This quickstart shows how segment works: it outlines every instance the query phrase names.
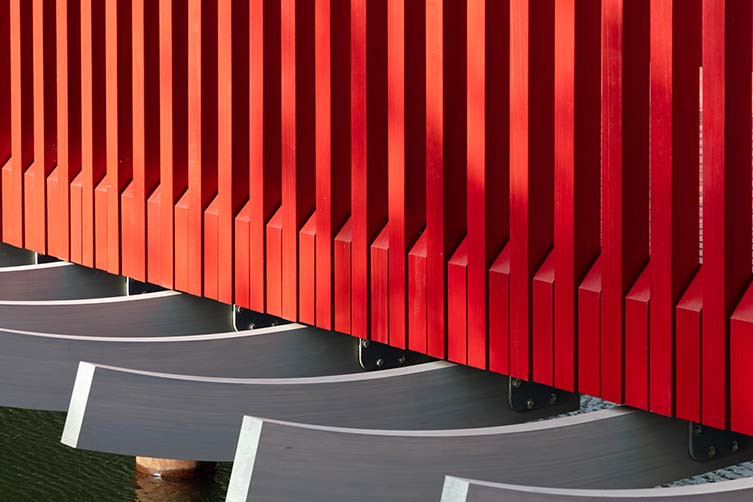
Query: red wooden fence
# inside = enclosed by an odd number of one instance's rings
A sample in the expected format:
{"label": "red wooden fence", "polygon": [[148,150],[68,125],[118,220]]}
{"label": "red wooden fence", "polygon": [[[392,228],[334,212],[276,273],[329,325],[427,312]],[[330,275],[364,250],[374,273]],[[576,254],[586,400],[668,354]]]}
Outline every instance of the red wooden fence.
{"label": "red wooden fence", "polygon": [[[0,0],[0,136],[2,241],[86,265],[352,335],[718,427],[753,434],[753,290],[751,286],[751,2],[747,0],[414,0]],[[695,237],[704,230],[703,257]]]}

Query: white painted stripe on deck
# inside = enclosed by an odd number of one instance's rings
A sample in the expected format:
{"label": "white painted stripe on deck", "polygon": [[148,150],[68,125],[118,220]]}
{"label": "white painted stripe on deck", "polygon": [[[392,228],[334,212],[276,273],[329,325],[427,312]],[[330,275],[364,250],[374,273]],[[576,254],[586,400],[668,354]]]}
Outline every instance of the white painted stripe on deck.
{"label": "white painted stripe on deck", "polygon": [[57,261],[59,262],[52,262],[40,264],[21,265],[15,266],[4,267],[0,267],[0,273],[9,272],[29,271],[63,267],[66,266],[72,266],[73,264],[69,262]]}
{"label": "white painted stripe on deck", "polygon": [[6,300],[0,301],[0,306],[48,306],[71,305],[105,304],[149,300],[180,295],[180,292],[168,290],[152,293],[147,293],[139,295],[129,296],[121,296],[98,298],[77,299],[65,300],[49,300],[27,301],[10,301]]}

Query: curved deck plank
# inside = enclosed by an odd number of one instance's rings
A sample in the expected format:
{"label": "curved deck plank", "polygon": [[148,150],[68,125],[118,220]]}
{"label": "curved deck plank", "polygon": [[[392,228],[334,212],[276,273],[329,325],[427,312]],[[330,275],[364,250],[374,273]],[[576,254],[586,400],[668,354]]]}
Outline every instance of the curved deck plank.
{"label": "curved deck plank", "polygon": [[166,291],[129,297],[124,296],[92,299],[44,301],[0,301],[0,330],[9,331],[15,330],[81,336],[122,337],[142,337],[201,334],[233,331],[231,309],[226,305],[206,299]]}
{"label": "curved deck plank", "polygon": [[[440,429],[460,427],[477,427],[515,423],[541,417],[553,412],[545,410],[521,414],[510,410],[507,404],[506,378],[444,362],[432,362],[398,369],[314,378],[264,379],[200,379],[196,377],[159,374],[148,374],[84,363],[79,368],[70,407],[84,410],[80,416],[69,414],[68,425],[81,433],[66,439],[66,444],[86,449],[132,455],[214,461],[227,461],[233,459],[242,415],[251,413],[272,418],[338,426],[419,429]],[[83,418],[83,426],[73,423]],[[87,384],[80,383],[87,378],[93,379]]]}
{"label": "curved deck plank", "polygon": [[357,361],[357,340],[352,337],[294,324],[242,332],[220,333],[206,336],[137,338],[116,340],[51,338],[43,334],[29,335],[0,332],[0,406],[61,411],[67,410],[72,387],[80,360],[96,360],[106,364],[122,366],[143,370],[179,372],[218,377],[308,377],[361,371]]}
{"label": "curved deck plank", "polygon": [[0,243],[0,267],[5,267],[25,265],[30,265],[35,263],[35,254],[34,252],[12,246],[4,243]]}
{"label": "curved deck plank", "polygon": [[271,421],[248,417],[244,418],[233,468],[227,500],[234,502],[249,500],[257,502],[288,500],[326,501],[418,501],[437,502],[441,497],[444,475],[487,479],[491,481],[529,485],[606,489],[650,487],[743,461],[751,455],[740,454],[706,463],[696,463],[687,456],[687,423],[620,408],[615,408],[565,418],[482,430],[424,432],[341,429]]}
{"label": "curved deck plank", "polygon": [[446,476],[442,494],[441,502],[496,502],[500,501],[511,502],[633,502],[654,500],[658,502],[749,502],[753,497],[753,478],[744,478],[735,480],[678,487],[625,490],[608,489],[604,490],[589,490],[544,488],[496,483]]}
{"label": "curved deck plank", "polygon": [[0,300],[34,300],[39,301],[77,299],[119,296],[125,294],[125,278],[104,272],[64,262],[53,262],[35,265],[26,265],[0,268]]}

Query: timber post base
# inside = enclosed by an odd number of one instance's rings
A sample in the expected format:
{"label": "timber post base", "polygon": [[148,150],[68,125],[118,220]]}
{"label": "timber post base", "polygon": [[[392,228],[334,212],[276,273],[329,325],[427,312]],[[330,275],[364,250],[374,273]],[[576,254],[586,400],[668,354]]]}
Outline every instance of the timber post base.
{"label": "timber post base", "polygon": [[212,462],[204,462],[185,460],[166,459],[147,457],[135,457],[136,473],[143,476],[159,477],[170,480],[193,479],[200,478],[212,474],[216,468],[216,464]]}

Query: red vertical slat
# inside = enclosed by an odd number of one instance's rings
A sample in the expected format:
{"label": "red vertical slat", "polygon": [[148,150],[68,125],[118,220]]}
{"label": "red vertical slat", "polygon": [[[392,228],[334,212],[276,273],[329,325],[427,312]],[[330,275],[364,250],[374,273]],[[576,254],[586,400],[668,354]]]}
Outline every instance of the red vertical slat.
{"label": "red vertical slat", "polygon": [[601,397],[616,402],[622,402],[624,393],[623,377],[624,359],[624,299],[648,259],[648,232],[649,46],[649,0],[604,0],[603,4],[602,69],[602,125],[603,129],[602,160],[602,245],[603,287],[601,301]]}
{"label": "red vertical slat", "polygon": [[333,245],[336,232],[345,223],[350,207],[350,87],[349,79],[350,57],[350,3],[343,1],[321,0],[316,2],[315,13],[316,102],[315,106],[316,126],[316,258],[315,297],[316,301],[315,318],[316,325],[325,329],[334,329],[334,258]]}
{"label": "red vertical slat", "polygon": [[489,269],[509,234],[509,155],[508,142],[499,138],[508,138],[509,42],[509,2],[494,0],[474,0],[467,3],[467,98],[467,201],[468,205],[467,224],[468,231],[467,324],[468,365],[487,368],[489,293],[488,277]]}
{"label": "red vertical slat", "polygon": [[283,288],[282,279],[283,261],[282,255],[283,243],[283,223],[282,208],[275,213],[266,226],[266,233],[265,237],[266,245],[266,257],[265,261],[266,269],[266,312],[272,315],[278,316],[282,316]]}
{"label": "red vertical slat", "polygon": [[703,307],[703,273],[699,271],[680,300],[676,308],[676,386],[675,415],[679,418],[696,422],[701,422],[701,342]]}
{"label": "red vertical slat", "polygon": [[[265,310],[266,282],[266,227],[281,202],[280,157],[281,112],[280,55],[280,3],[272,0],[253,0],[249,6],[249,153],[248,249],[236,246],[236,261],[248,263],[247,292],[236,288],[236,298],[248,297],[248,307],[261,312]],[[243,284],[242,280],[236,278],[237,284]]]}
{"label": "red vertical slat", "polygon": [[533,319],[531,324],[532,334],[532,378],[538,383],[549,385],[554,385],[555,348],[554,343],[554,293],[556,289],[555,281],[554,254],[550,253],[534,276],[531,289],[533,314]]}
{"label": "red vertical slat", "polygon": [[414,298],[408,295],[409,250],[418,238],[426,219],[425,128],[426,85],[425,66],[425,1],[392,0],[387,4],[388,54],[388,184],[389,242],[390,246],[389,263],[389,341],[391,345],[406,349],[408,342],[408,311]]}
{"label": "red vertical slat", "polygon": [[603,282],[602,259],[600,256],[595,262],[580,285],[578,291],[577,306],[578,324],[577,361],[577,391],[598,397],[601,393],[601,370],[602,356],[601,317],[603,313],[603,305],[602,286]]}
{"label": "red vertical slat", "polygon": [[408,348],[413,351],[421,353],[427,352],[427,268],[427,242],[426,233],[422,233],[408,254],[408,296],[409,300],[408,317]]}
{"label": "red vertical slat", "polygon": [[[176,242],[175,229],[175,211],[174,207],[187,188],[188,168],[187,164],[188,62],[188,8],[186,3],[178,0],[161,0],[159,14],[159,113],[160,157],[159,162],[160,174],[159,215],[156,221],[148,220],[150,227],[154,224],[158,225],[161,242],[154,255],[150,254],[148,260],[150,276],[149,280],[170,288],[174,287],[174,247]],[[155,274],[152,279],[152,269]]]}
{"label": "red vertical slat", "polygon": [[700,0],[653,0],[651,4],[651,181],[651,267],[652,281],[650,320],[650,411],[670,416],[674,410],[674,392],[675,306],[698,266],[698,181],[698,52],[700,48]]}
{"label": "red vertical slat", "polygon": [[[78,257],[82,265],[95,266],[95,188],[99,185],[106,173],[106,127],[105,81],[106,77],[105,56],[105,6],[103,2],[88,0],[81,0],[81,101],[82,121],[81,125],[82,143],[82,171],[73,187],[72,197],[77,199],[71,206],[72,233],[71,254],[73,261]],[[80,212],[74,211],[77,207],[81,208]],[[78,238],[73,239],[74,233]]]}
{"label": "red vertical slat", "polygon": [[33,161],[34,153],[33,68],[32,3],[26,0],[10,0],[10,85],[11,113],[11,159],[2,167],[2,229],[4,242],[20,247],[24,245],[23,224],[23,172]]}
{"label": "red vertical slat", "polygon": [[315,181],[315,124],[314,110],[315,96],[314,73],[314,3],[301,0],[284,0],[281,4],[282,23],[281,27],[282,103],[282,163],[282,314],[284,318],[297,321],[298,299],[298,233],[314,209]]}
{"label": "red vertical slat", "polygon": [[24,172],[24,237],[25,247],[43,254],[47,253],[46,236],[46,178],[57,165],[56,80],[56,37],[55,0],[33,0],[33,22],[34,40],[33,45],[34,101],[34,163]]}
{"label": "red vertical slat", "polygon": [[745,290],[751,275],[751,38],[751,2],[726,0],[703,0],[703,141],[703,205],[704,212],[702,369],[702,422],[717,429],[728,426],[729,387],[729,317]]}
{"label": "red vertical slat", "polygon": [[469,248],[468,240],[464,239],[449,261],[447,267],[447,327],[448,331],[447,346],[447,359],[464,365],[468,364],[468,319],[469,301],[467,293],[468,289],[468,270]]}
{"label": "red vertical slat", "polygon": [[105,34],[106,85],[107,149],[107,176],[110,184],[107,195],[107,253],[105,269],[111,273],[120,274],[121,260],[120,242],[121,194],[132,180],[133,171],[132,70],[132,24],[131,0],[107,0],[105,8],[105,20],[107,27]]}
{"label": "red vertical slat", "polygon": [[368,2],[364,0],[353,0],[351,4],[351,204],[352,211],[351,292],[351,334],[363,338],[368,337],[370,322],[370,246],[387,220],[387,55],[386,39],[387,31],[387,4],[383,2]]}
{"label": "red vertical slat", "polygon": [[509,321],[510,315],[510,259],[511,247],[508,243],[503,249],[489,270],[489,370],[504,374],[509,374],[509,359],[510,350],[509,341],[510,325]]}
{"label": "red vertical slat", "polygon": [[750,387],[753,380],[753,367],[750,363],[750,355],[753,348],[753,288],[748,288],[742,299],[732,315],[730,322],[730,394],[736,397],[730,403],[730,426],[734,431],[749,435],[753,435],[753,396],[750,392]]}
{"label": "red vertical slat", "polygon": [[48,254],[67,260],[70,256],[70,233],[71,227],[70,192],[70,184],[81,170],[81,7],[80,0],[57,0],[57,15],[56,28],[57,44],[56,51],[57,73],[57,168],[48,178],[47,194],[48,246]]}
{"label": "red vertical slat", "polygon": [[640,409],[647,410],[649,406],[649,318],[651,306],[650,302],[652,293],[650,267],[647,266],[636,281],[626,297],[625,302],[625,392],[624,403]]}
{"label": "red vertical slat", "polygon": [[317,215],[316,211],[304,225],[299,234],[299,318],[300,322],[311,325],[315,325],[316,297],[315,293],[316,271]]}
{"label": "red vertical slat", "polygon": [[[11,154],[11,137],[12,133],[11,124],[11,73],[10,69],[11,61],[10,0],[0,0],[0,67],[9,69],[0,74],[0,166],[4,165],[10,158]],[[2,204],[0,204],[0,226],[2,221]],[[2,178],[0,175],[0,186],[2,182]]]}
{"label": "red vertical slat", "polygon": [[527,0],[511,0],[510,16],[510,236],[511,246],[510,307],[510,376],[528,379],[531,375],[531,319],[532,313],[531,282],[534,274],[551,248],[553,240],[553,100],[554,2],[550,0],[533,1]]}
{"label": "red vertical slat", "polygon": [[427,346],[428,354],[439,357],[446,356],[447,315],[446,306],[447,283],[446,272],[447,262],[466,232],[466,102],[466,10],[464,4],[447,0],[426,0],[426,155],[427,227]]}
{"label": "red vertical slat", "polygon": [[389,340],[389,256],[391,252],[389,244],[389,227],[386,225],[370,247],[370,295],[371,301],[370,305],[371,313],[370,336],[372,340],[386,344]]}
{"label": "red vertical slat", "polygon": [[598,254],[600,245],[599,192],[600,166],[600,70],[601,0],[564,0],[555,3],[555,27],[554,148],[555,169],[554,174],[554,264],[556,277],[554,319],[554,386],[572,391],[576,388],[576,357],[577,289]]}
{"label": "red vertical slat", "polygon": [[335,238],[334,249],[334,330],[347,334],[351,333],[351,284],[352,230],[351,220],[349,218]]}
{"label": "red vertical slat", "polygon": [[147,199],[159,182],[160,168],[160,124],[159,51],[154,49],[159,46],[159,3],[147,0],[132,0],[132,94],[133,176],[132,181],[121,198],[122,210],[121,220],[123,241],[122,258],[122,274],[140,281],[146,281],[147,271]]}

